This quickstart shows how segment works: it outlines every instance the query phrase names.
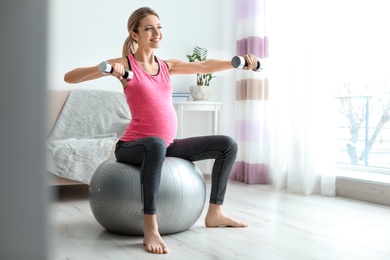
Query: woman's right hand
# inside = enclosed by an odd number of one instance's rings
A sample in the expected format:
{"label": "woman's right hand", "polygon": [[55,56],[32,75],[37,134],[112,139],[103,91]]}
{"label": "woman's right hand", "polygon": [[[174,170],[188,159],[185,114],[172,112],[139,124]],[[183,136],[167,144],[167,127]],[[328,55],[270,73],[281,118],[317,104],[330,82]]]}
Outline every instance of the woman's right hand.
{"label": "woman's right hand", "polygon": [[112,73],[110,74],[116,77],[120,80],[124,80],[123,76],[125,73],[125,69],[122,63],[112,63],[111,65],[113,69]]}

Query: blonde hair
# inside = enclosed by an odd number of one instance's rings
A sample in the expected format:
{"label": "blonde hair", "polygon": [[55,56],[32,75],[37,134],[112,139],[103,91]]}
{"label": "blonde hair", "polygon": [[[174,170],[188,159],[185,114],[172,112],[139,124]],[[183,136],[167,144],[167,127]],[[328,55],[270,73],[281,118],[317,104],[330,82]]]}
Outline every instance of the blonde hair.
{"label": "blonde hair", "polygon": [[138,46],[136,41],[130,36],[130,32],[132,31],[138,34],[138,30],[139,24],[141,20],[142,19],[148,15],[154,15],[158,18],[159,18],[158,14],[155,11],[148,7],[141,7],[133,12],[130,16],[128,20],[127,27],[129,35],[127,37],[123,45],[122,57],[126,57],[130,54],[134,54],[137,49]]}

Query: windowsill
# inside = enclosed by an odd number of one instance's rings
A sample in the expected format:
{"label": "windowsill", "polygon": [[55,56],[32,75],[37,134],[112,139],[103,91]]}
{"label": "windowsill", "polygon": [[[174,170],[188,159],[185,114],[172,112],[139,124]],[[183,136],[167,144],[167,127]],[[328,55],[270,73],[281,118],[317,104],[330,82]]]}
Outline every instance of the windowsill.
{"label": "windowsill", "polygon": [[369,183],[379,183],[385,185],[390,185],[390,175],[386,175],[384,174],[367,172],[359,171],[348,170],[342,169],[338,169],[337,172],[337,178],[349,179],[361,181]]}
{"label": "windowsill", "polygon": [[390,175],[387,174],[375,173],[343,169],[337,169],[336,188],[336,196],[344,197],[378,204],[390,206]]}

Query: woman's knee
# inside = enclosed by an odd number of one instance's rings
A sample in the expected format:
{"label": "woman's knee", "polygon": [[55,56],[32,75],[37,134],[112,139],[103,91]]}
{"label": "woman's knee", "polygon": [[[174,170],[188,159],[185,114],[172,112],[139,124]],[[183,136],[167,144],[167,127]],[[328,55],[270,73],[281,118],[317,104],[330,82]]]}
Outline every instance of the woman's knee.
{"label": "woman's knee", "polygon": [[237,143],[232,137],[228,136],[221,136],[221,140],[228,151],[229,151],[233,154],[237,154],[238,147]]}
{"label": "woman's knee", "polygon": [[232,137],[228,136],[222,136],[224,139],[224,141],[227,145],[228,146],[232,148],[233,149],[237,149],[237,142]]}
{"label": "woman's knee", "polygon": [[147,152],[160,153],[166,153],[166,146],[165,142],[162,138],[151,136],[153,137],[149,137],[145,138],[145,143],[144,141],[145,148]]}

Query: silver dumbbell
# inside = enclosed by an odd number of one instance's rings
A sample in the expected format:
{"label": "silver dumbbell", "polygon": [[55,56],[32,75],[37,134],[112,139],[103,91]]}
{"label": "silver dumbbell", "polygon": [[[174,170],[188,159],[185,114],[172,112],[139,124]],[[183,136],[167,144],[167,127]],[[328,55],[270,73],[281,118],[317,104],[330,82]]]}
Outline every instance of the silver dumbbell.
{"label": "silver dumbbell", "polygon": [[[100,73],[109,74],[111,74],[113,72],[113,68],[111,64],[105,61],[104,61],[100,63],[99,68]],[[133,72],[126,69],[122,77],[126,81],[130,81],[133,77]]]}
{"label": "silver dumbbell", "polygon": [[[231,61],[231,63],[234,68],[241,69],[248,65],[244,57],[240,56],[234,56]],[[259,72],[263,69],[261,66],[260,60],[261,59],[257,58],[257,65],[256,69],[253,70]]]}

